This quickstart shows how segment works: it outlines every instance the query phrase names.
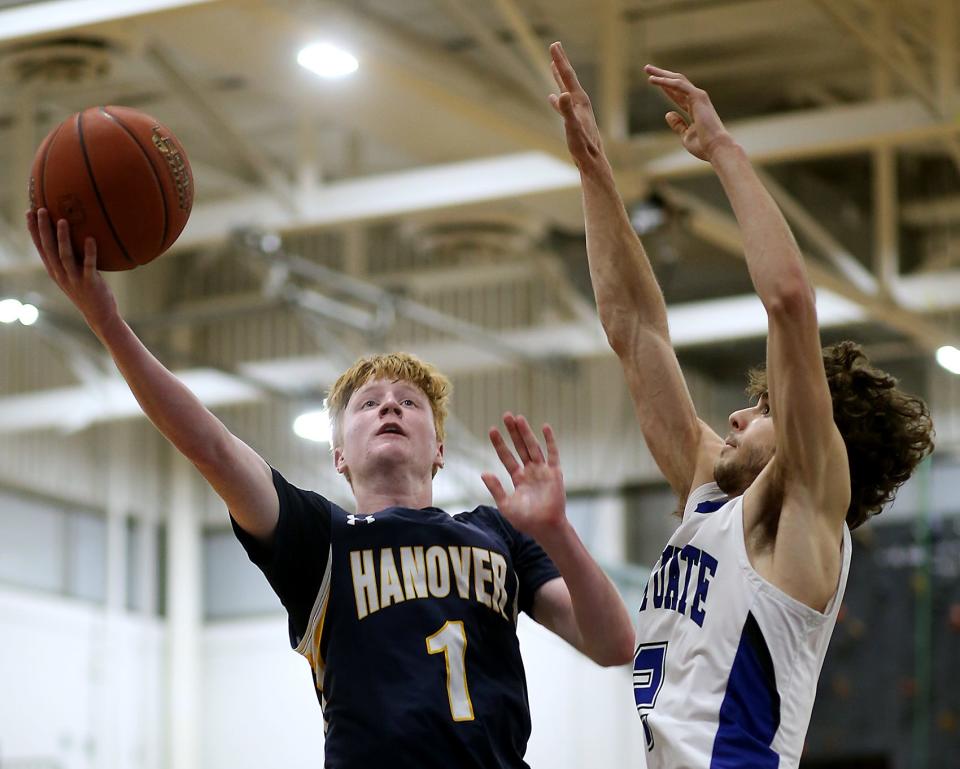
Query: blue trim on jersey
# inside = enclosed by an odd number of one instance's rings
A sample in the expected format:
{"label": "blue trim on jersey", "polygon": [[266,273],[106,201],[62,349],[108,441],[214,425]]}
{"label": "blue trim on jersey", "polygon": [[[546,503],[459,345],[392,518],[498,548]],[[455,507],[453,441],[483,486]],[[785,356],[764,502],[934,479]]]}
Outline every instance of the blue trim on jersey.
{"label": "blue trim on jersey", "polygon": [[719,509],[729,501],[727,497],[719,500],[710,500],[699,503],[694,510],[695,513],[711,513]]}
{"label": "blue trim on jersey", "polygon": [[752,613],[748,613],[719,714],[719,725],[713,747],[710,769],[738,769],[749,766],[753,769],[778,769],[780,756],[770,747],[780,723],[780,697],[777,690],[773,661],[761,630]]}

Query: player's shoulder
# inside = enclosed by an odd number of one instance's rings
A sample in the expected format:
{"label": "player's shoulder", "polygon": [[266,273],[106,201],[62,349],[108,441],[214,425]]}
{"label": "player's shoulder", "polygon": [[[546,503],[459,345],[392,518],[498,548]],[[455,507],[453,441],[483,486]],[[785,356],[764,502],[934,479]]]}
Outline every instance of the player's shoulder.
{"label": "player's shoulder", "polygon": [[473,509],[458,513],[451,517],[458,522],[470,525],[487,531],[505,539],[509,542],[513,540],[516,532],[499,510],[494,507],[486,505],[479,505]]}
{"label": "player's shoulder", "polygon": [[338,515],[342,517],[347,515],[345,510],[322,494],[313,490],[302,488],[289,481],[281,472],[271,466],[272,480],[282,508],[292,509],[302,509],[319,511],[329,516]]}
{"label": "player's shoulder", "polygon": [[690,514],[700,514],[714,512],[730,501],[730,497],[720,489],[717,483],[713,480],[699,484],[689,492],[685,501],[683,511],[683,519],[686,520]]}

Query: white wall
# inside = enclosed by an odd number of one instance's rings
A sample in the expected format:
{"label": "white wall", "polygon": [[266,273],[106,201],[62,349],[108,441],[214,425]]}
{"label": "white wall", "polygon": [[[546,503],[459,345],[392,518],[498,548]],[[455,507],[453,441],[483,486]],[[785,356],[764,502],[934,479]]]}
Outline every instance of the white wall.
{"label": "white wall", "polygon": [[122,615],[109,615],[100,607],[78,601],[0,587],[0,755],[3,767],[36,760],[66,769],[160,769],[163,765],[163,715],[162,627],[154,620]]}

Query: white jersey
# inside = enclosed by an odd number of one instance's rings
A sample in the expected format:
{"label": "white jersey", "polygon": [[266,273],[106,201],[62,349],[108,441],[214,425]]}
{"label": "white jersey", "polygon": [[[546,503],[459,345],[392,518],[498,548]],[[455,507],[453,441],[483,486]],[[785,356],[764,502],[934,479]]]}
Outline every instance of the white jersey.
{"label": "white jersey", "polygon": [[850,533],[844,524],[841,573],[836,592],[823,614],[801,603],[763,579],[750,565],[744,542],[742,496],[728,500],[713,482],[693,490],[687,502],[683,520],[664,550],[645,588],[639,619],[639,642],[633,672],[635,698],[645,734],[648,769],[792,769],[798,766],[815,697],[817,682],[847,581],[851,554]]}

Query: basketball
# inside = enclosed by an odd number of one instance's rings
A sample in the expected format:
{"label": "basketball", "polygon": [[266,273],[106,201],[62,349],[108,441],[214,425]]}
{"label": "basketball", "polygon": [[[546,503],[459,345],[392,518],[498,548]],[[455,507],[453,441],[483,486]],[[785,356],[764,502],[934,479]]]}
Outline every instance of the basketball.
{"label": "basketball", "polygon": [[187,222],[193,203],[193,179],[186,152],[171,131],[147,114],[131,108],[108,106],[89,108],[66,119],[50,132],[35,153],[29,180],[29,197],[32,210],[47,207],[54,222],[62,218],[69,221],[73,251],[82,262],[85,238],[94,237],[98,248],[97,268],[110,271],[129,270],[155,259],[172,245]]}

